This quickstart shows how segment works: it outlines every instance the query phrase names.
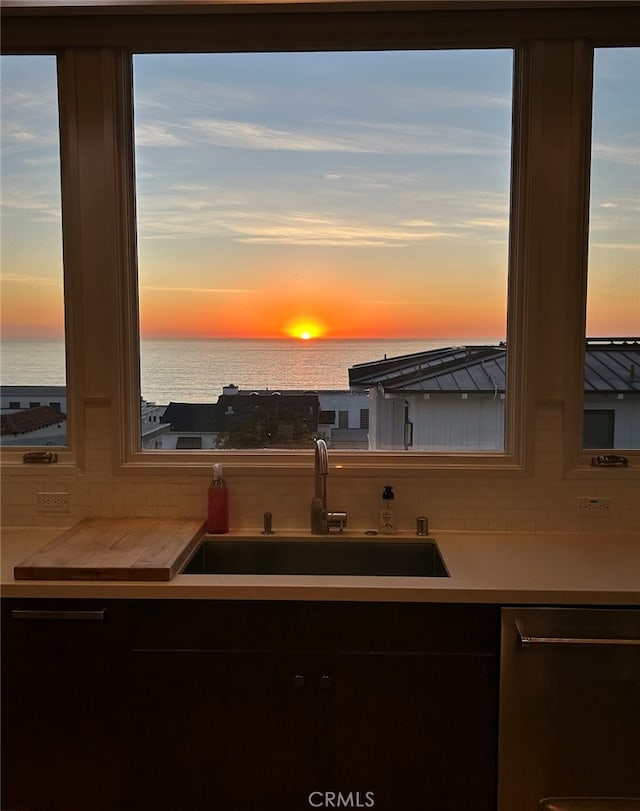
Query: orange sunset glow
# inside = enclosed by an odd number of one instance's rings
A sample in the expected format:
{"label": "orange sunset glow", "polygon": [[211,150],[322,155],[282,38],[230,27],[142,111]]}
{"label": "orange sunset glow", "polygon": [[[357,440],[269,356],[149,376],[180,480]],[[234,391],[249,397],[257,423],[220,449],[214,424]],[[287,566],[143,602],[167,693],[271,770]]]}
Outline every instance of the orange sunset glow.
{"label": "orange sunset glow", "polygon": [[471,291],[459,293],[457,297],[450,291],[436,290],[434,285],[427,303],[417,290],[412,298],[381,299],[368,298],[353,292],[351,300],[319,302],[312,310],[300,311],[296,300],[287,301],[285,295],[253,294],[232,294],[177,291],[141,290],[141,333],[143,338],[251,338],[262,339],[293,338],[302,340],[399,337],[404,338],[477,336],[483,338],[490,336],[498,338],[505,335],[506,292],[498,291],[490,300],[474,298]]}
{"label": "orange sunset glow", "polygon": [[[333,54],[328,72],[326,54],[196,55],[137,55],[134,74],[137,240],[141,338],[336,339],[432,339],[499,340],[506,339],[511,136],[512,52],[500,49],[477,52],[372,52]],[[2,325],[4,338],[63,338],[64,328],[56,106],[55,58],[3,57],[3,80],[19,99],[49,99],[48,105],[6,103],[3,173],[4,204]],[[618,125],[614,115],[595,117],[594,166],[598,171],[591,189],[588,332],[611,335],[637,333],[637,224],[631,153],[624,150],[627,105],[621,105]],[[620,51],[610,55],[619,83],[633,75],[638,56]],[[176,76],[213,77],[184,93]],[[26,139],[14,133],[49,132],[48,137]],[[431,89],[434,105],[414,103]]]}

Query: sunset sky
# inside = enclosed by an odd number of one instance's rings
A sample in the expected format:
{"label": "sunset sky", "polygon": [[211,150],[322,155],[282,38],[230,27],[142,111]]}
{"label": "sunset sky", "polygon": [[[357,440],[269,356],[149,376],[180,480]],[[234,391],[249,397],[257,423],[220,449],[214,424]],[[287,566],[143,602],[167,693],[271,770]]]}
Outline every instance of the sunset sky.
{"label": "sunset sky", "polygon": [[[141,55],[134,58],[136,168],[142,337],[412,337],[499,339],[505,336],[512,53],[506,50],[322,54]],[[4,337],[53,337],[62,333],[60,210],[53,57],[2,57],[2,256]],[[598,52],[590,258],[590,334],[638,334],[638,283],[640,50]]]}

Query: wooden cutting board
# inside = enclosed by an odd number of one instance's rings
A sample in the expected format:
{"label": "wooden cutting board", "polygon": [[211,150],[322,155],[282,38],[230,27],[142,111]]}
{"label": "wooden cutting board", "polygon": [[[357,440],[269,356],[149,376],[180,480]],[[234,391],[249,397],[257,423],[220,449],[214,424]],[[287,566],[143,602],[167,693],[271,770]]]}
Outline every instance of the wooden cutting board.
{"label": "wooden cutting board", "polygon": [[119,580],[168,581],[177,573],[200,542],[204,529],[203,519],[103,518],[87,518],[63,533],[14,568],[15,580]]}

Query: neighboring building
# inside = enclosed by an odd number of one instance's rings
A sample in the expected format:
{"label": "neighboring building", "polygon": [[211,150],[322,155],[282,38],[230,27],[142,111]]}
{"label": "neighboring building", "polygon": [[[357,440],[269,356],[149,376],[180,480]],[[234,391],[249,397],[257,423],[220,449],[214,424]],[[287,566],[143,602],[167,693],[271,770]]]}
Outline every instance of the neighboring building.
{"label": "neighboring building", "polygon": [[[356,365],[348,370],[351,390],[369,392],[370,402],[369,447],[376,450],[407,448],[436,451],[457,450],[502,451],[504,443],[504,408],[506,369],[506,345],[493,346],[468,346],[444,348]],[[585,419],[584,446],[588,448],[638,448],[640,442],[640,338],[592,339],[587,340],[585,367]]]}
{"label": "neighboring building", "polygon": [[225,386],[222,394],[214,404],[189,403],[170,403],[164,414],[163,420],[171,426],[170,434],[161,437],[162,446],[182,449],[227,448],[303,447],[308,445],[318,428],[319,401],[316,393],[272,390],[240,390],[236,385]]}
{"label": "neighboring building", "polygon": [[[50,445],[65,446],[67,442],[66,417],[67,411],[66,386],[14,385],[1,387],[0,396],[3,427],[1,445]],[[158,436],[169,431],[169,425],[162,422],[162,416],[166,407],[141,400],[141,422],[142,448],[147,449],[159,447]],[[20,426],[36,426],[16,434],[13,429]],[[43,407],[50,411],[42,411]]]}
{"label": "neighboring building", "polygon": [[0,438],[0,445],[7,446],[49,445],[62,446],[67,444],[66,412],[66,386],[44,386],[40,385],[26,386],[4,385],[0,392],[0,407],[2,424]]}
{"label": "neighboring building", "polygon": [[[349,368],[350,390],[242,390],[234,385],[225,386],[216,403],[171,403],[167,406],[141,401],[142,449],[288,448],[309,447],[313,436],[322,436],[333,449],[464,451],[502,451],[504,444],[504,412],[506,369],[506,345],[448,347],[360,364]],[[640,448],[640,338],[588,339],[585,360],[584,427],[583,446],[596,449]],[[2,445],[66,445],[66,392],[64,387],[12,386],[2,388]]]}
{"label": "neighboring building", "polygon": [[2,414],[42,406],[48,406],[58,411],[67,413],[66,396],[66,387],[53,385],[49,386],[37,385],[10,385],[1,387],[0,394],[0,407]]}
{"label": "neighboring building", "polygon": [[370,404],[369,447],[374,450],[405,449],[453,450],[502,450],[504,431],[504,392],[506,349],[500,346],[469,346],[444,348],[357,365],[349,369],[349,380],[352,390],[369,392]]}
{"label": "neighboring building", "polygon": [[289,447],[306,447],[318,430],[319,401],[317,392],[269,390],[241,390],[233,385],[223,387],[223,393],[218,399],[217,403],[220,432],[217,446],[230,448]]}
{"label": "neighboring building", "polygon": [[6,413],[0,416],[0,439],[2,446],[18,446],[33,445],[62,446],[66,444],[66,415],[57,409],[47,405],[42,405]]}
{"label": "neighboring building", "polygon": [[171,402],[164,411],[163,422],[169,426],[168,432],[164,432],[157,439],[156,447],[168,450],[205,449],[212,449],[217,447],[217,438],[221,429],[218,417],[217,404],[188,403],[179,403]]}
{"label": "neighboring building", "polygon": [[142,450],[164,448],[162,437],[170,432],[170,425],[164,420],[165,406],[141,400],[141,440]]}
{"label": "neighboring building", "polygon": [[170,425],[170,431],[158,437],[156,447],[167,449],[192,449],[224,447],[310,447],[312,436],[322,436],[332,448],[366,449],[368,445],[368,394],[342,390],[311,391],[295,390],[243,390],[234,385],[223,387],[223,392],[216,403],[170,403],[164,412],[163,423]]}
{"label": "neighboring building", "polygon": [[320,406],[318,421],[318,435],[326,440],[330,448],[338,449],[368,449],[369,425],[370,414],[369,407],[369,397],[367,392],[336,390],[318,391]]}
{"label": "neighboring building", "polygon": [[584,448],[640,448],[640,338],[624,338],[606,339],[588,339],[585,362],[584,429]]}

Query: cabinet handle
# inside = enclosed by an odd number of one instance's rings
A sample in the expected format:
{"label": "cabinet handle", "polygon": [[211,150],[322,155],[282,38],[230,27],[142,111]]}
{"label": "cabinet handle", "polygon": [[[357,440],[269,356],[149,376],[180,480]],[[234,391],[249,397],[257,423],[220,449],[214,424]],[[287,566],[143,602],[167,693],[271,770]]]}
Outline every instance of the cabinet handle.
{"label": "cabinet handle", "polygon": [[530,636],[523,633],[523,632],[516,621],[516,627],[519,637],[519,642],[521,646],[534,645],[562,645],[585,646],[640,646],[640,638],[599,638],[577,637],[544,637]]}
{"label": "cabinet handle", "polygon": [[58,621],[62,620],[81,621],[103,621],[105,618],[105,608],[92,610],[40,610],[12,609],[11,615],[13,619],[20,620],[51,620]]}
{"label": "cabinet handle", "polygon": [[320,688],[325,689],[330,689],[332,685],[332,681],[331,677],[325,674],[320,677],[319,682]]}
{"label": "cabinet handle", "polygon": [[298,674],[293,677],[292,682],[294,688],[299,689],[303,688],[305,685],[305,676]]}

